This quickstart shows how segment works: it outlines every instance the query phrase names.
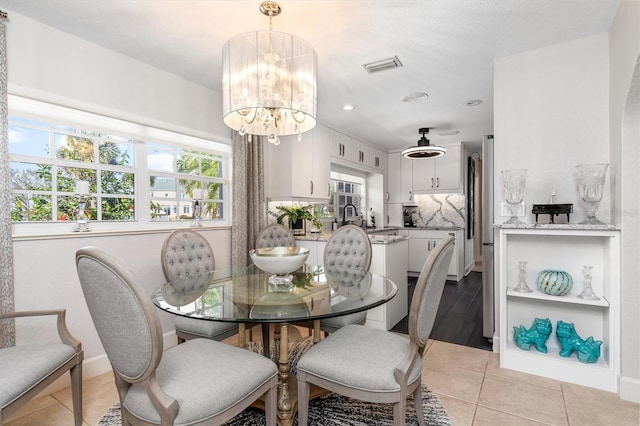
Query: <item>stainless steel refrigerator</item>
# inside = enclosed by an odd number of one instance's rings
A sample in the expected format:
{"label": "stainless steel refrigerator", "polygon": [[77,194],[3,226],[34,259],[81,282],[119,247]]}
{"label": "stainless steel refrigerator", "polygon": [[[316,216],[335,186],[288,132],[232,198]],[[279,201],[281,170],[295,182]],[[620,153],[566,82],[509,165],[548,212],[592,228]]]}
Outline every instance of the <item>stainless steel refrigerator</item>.
{"label": "stainless steel refrigerator", "polygon": [[495,327],[494,320],[494,232],[493,228],[494,218],[493,212],[494,208],[493,178],[494,170],[494,142],[493,135],[487,135],[483,137],[482,146],[482,187],[481,191],[482,207],[482,229],[481,233],[482,245],[483,315],[483,336],[492,339]]}

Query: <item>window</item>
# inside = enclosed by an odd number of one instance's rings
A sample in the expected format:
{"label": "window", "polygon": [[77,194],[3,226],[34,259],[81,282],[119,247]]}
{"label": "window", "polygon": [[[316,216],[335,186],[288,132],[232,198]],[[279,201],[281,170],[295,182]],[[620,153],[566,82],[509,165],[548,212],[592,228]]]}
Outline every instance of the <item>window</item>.
{"label": "window", "polygon": [[202,219],[221,221],[225,219],[226,176],[231,148],[227,145],[124,121],[9,95],[9,156],[11,179],[11,207],[12,221],[24,226],[32,222],[60,223],[74,220],[78,203],[75,184],[81,180],[90,182],[87,211],[90,221],[101,222],[127,221],[132,222],[148,222],[192,219],[196,199],[202,206]]}
{"label": "window", "polygon": [[[344,214],[344,209],[347,204],[355,205],[355,209],[349,207],[347,210],[346,220],[358,219],[362,211],[362,183],[359,178],[346,176],[342,174],[337,176],[332,172],[331,187],[331,194],[329,202],[329,210],[335,212],[335,217],[342,218]],[[356,181],[350,181],[346,179],[353,179]]]}

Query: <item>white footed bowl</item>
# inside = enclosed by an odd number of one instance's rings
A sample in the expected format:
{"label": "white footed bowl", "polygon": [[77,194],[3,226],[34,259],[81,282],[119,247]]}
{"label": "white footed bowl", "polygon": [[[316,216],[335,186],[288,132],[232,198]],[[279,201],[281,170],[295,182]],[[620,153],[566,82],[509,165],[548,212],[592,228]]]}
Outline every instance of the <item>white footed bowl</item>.
{"label": "white footed bowl", "polygon": [[272,248],[263,248],[251,250],[249,253],[252,260],[257,267],[263,271],[275,274],[287,274],[295,271],[303,265],[308,257],[309,253],[309,249],[300,247],[274,247]]}

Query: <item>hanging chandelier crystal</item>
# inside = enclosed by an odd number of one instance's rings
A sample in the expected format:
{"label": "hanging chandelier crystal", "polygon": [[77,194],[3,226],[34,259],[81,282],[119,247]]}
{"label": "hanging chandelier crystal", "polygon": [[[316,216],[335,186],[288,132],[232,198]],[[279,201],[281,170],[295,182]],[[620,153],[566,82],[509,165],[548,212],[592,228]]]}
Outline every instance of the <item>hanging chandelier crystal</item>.
{"label": "hanging chandelier crystal", "polygon": [[302,133],[312,129],[315,125],[316,102],[317,58],[314,48],[303,40],[290,34],[272,31],[271,19],[280,14],[281,8],[276,2],[266,1],[260,4],[260,11],[270,18],[269,31],[258,31],[241,34],[230,39],[223,47],[223,76],[222,83],[224,124],[244,135],[265,135],[270,143],[279,144],[279,136],[297,134],[300,140]]}

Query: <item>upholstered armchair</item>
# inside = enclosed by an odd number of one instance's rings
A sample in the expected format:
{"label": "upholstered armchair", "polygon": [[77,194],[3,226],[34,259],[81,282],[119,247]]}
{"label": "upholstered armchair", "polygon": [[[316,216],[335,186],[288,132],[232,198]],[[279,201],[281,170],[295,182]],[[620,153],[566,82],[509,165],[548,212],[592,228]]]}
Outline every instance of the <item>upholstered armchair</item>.
{"label": "upholstered armchair", "polygon": [[272,361],[256,353],[209,339],[193,339],[163,351],[163,335],[157,311],[146,291],[139,285],[132,274],[115,258],[95,247],[86,247],[76,252],[76,267],[85,299],[99,337],[113,369],[120,402],[123,425],[168,425],[223,424],[245,409],[260,398],[264,398],[266,425],[276,426],[277,368]]}
{"label": "upholstered armchair", "polygon": [[294,236],[287,228],[279,224],[271,224],[261,229],[256,239],[256,248],[288,247],[296,247],[296,242]]}
{"label": "upholstered armchair", "polygon": [[0,314],[0,319],[13,318],[21,318],[44,316],[57,316],[57,330],[61,342],[30,344],[21,344],[11,347],[0,349],[0,424],[19,408],[65,373],[70,372],[74,418],[74,424],[78,426],[82,425],[82,372],[83,352],[81,343],[72,336],[67,328],[65,318],[66,310],[42,310],[38,311],[28,311]]}
{"label": "upholstered armchair", "polygon": [[[162,269],[167,281],[187,276],[193,276],[209,273],[215,269],[215,260],[213,251],[207,240],[200,234],[194,231],[182,229],[172,232],[165,240],[161,252]],[[176,334],[180,343],[193,338],[206,338],[221,341],[239,332],[238,324],[200,320],[180,316],[176,316],[175,321]]]}
{"label": "upholstered armchair", "polygon": [[[422,401],[421,377],[424,349],[433,326],[445,283],[448,269],[454,250],[454,239],[448,235],[432,250],[423,267],[417,282],[409,313],[409,337],[360,325],[346,325],[316,344],[301,357],[297,365],[298,395],[298,425],[307,426],[309,391],[311,384],[356,399],[372,402],[393,404],[394,425],[405,425],[406,398],[413,393],[414,401]],[[417,410],[419,424],[425,426],[425,420],[420,410]]]}

